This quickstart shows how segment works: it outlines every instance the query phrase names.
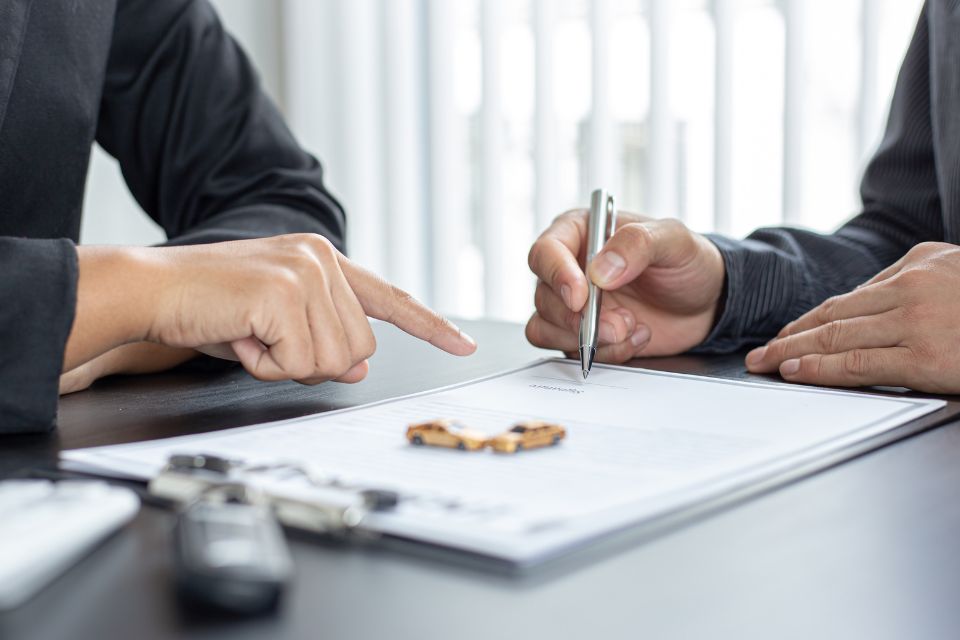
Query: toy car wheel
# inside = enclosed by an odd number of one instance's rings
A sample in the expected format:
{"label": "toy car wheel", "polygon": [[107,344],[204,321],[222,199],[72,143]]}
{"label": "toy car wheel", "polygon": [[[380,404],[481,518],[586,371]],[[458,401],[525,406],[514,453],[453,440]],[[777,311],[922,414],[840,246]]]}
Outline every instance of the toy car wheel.
{"label": "toy car wheel", "polygon": [[461,450],[466,450],[466,446],[464,442],[462,441],[460,441],[457,445],[457,449]]}
{"label": "toy car wheel", "polygon": [[411,439],[412,444],[416,445],[418,446],[423,445],[423,440],[421,436],[417,435],[416,435]]}
{"label": "toy car wheel", "polygon": [[524,447],[522,443],[518,443],[515,447],[514,452],[518,452],[522,451]]}
{"label": "toy car wheel", "polygon": [[559,435],[555,435],[552,440],[552,444],[555,445],[559,444],[560,440],[560,436]]}

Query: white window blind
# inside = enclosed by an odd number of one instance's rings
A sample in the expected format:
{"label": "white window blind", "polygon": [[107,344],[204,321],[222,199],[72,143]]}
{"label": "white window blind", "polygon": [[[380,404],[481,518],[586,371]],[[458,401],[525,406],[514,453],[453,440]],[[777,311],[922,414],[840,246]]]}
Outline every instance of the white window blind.
{"label": "white window blind", "polygon": [[349,253],[446,313],[523,319],[531,312],[533,281],[526,267],[526,250],[539,232],[563,209],[585,205],[590,189],[603,185],[619,196],[620,207],[660,216],[679,216],[699,230],[743,233],[756,226],[784,223],[831,229],[856,210],[857,175],[879,137],[894,77],[920,7],[918,0],[326,0],[284,0],[283,17],[284,104],[296,133],[327,167],[330,186],[349,210]]}

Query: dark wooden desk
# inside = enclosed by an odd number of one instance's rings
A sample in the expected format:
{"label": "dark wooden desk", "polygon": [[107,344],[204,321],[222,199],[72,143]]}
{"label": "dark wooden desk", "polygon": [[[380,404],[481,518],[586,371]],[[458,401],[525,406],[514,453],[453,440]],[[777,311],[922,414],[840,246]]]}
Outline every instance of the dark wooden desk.
{"label": "dark wooden desk", "polygon": [[[0,639],[55,638],[372,638],[749,638],[946,638],[960,635],[960,429],[951,424],[926,432],[652,537],[620,541],[616,546],[520,576],[493,574],[426,555],[387,549],[338,546],[297,538],[292,541],[298,576],[283,609],[274,617],[246,621],[202,618],[182,613],[172,596],[168,551],[171,513],[146,506],[133,523],[28,604],[0,617]],[[380,347],[367,382],[354,386],[327,384],[316,388],[252,382],[241,370],[211,374],[183,373],[109,380],[62,400],[59,432],[50,436],[3,439],[0,443],[0,477],[14,475],[29,467],[53,468],[59,449],[169,436],[324,411],[474,377],[543,355],[525,343],[519,326],[495,323],[463,323],[481,342],[479,353],[461,361],[430,350],[385,325],[377,328]],[[657,368],[743,378],[740,357],[704,358],[682,357],[642,363]]]}

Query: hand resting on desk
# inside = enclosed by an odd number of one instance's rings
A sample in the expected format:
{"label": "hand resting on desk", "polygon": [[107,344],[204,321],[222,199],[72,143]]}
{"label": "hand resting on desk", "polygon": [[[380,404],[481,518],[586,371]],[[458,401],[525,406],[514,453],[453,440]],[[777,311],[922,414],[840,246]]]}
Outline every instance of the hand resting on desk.
{"label": "hand resting on desk", "polygon": [[145,357],[144,370],[156,370],[183,362],[193,350],[237,360],[255,377],[265,380],[294,380],[308,384],[331,380],[354,383],[367,376],[367,360],[377,347],[367,316],[388,321],[409,333],[455,355],[469,355],[477,345],[458,328],[399,289],[344,257],[325,238],[310,234],[293,234],[269,238],[180,247],[78,247],[80,274],[78,283],[76,315],[64,356],[62,392],[86,386],[98,376],[128,371],[134,357]]}
{"label": "hand resting on desk", "polygon": [[836,386],[883,385],[900,386],[933,393],[960,393],[960,369],[957,364],[960,353],[960,297],[960,247],[948,243],[928,242],[917,245],[902,258],[851,292],[830,298],[798,319],[786,325],[773,340],[749,353],[746,362],[751,371],[765,373],[779,371],[786,380]]}

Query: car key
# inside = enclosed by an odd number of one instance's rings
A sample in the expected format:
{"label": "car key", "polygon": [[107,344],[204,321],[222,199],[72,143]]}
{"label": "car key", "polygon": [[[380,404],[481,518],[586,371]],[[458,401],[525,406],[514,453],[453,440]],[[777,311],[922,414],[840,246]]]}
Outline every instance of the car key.
{"label": "car key", "polygon": [[202,499],[186,507],[179,515],[175,530],[175,558],[177,582],[181,597],[190,605],[211,607],[235,613],[252,614],[270,611],[277,606],[292,573],[292,563],[284,535],[271,510],[266,505]]}

